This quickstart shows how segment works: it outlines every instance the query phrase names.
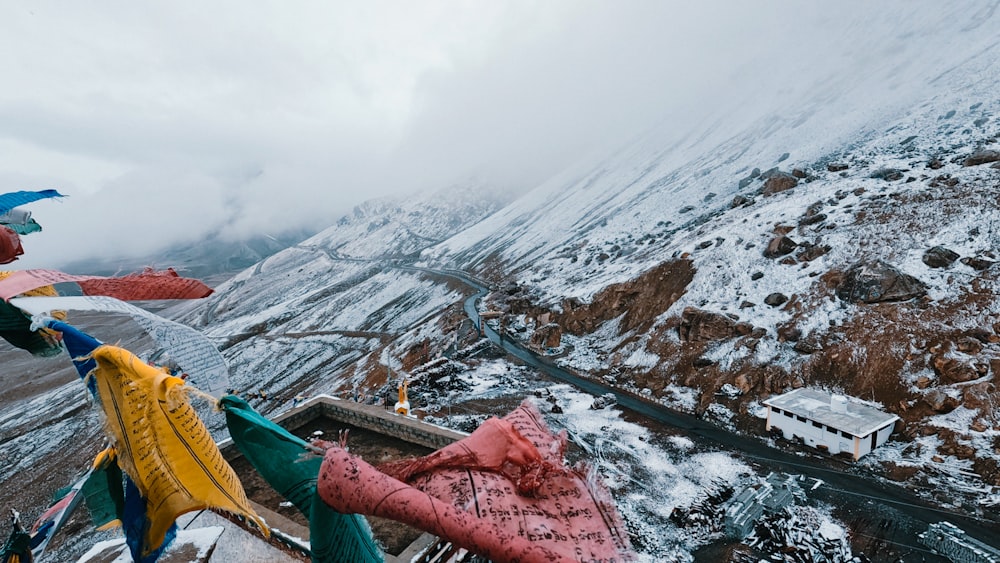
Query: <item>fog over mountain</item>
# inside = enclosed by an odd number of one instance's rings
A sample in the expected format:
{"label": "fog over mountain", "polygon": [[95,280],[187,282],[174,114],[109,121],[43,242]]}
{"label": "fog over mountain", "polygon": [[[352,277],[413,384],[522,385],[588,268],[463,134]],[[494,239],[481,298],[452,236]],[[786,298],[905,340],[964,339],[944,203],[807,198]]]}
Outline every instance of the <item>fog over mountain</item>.
{"label": "fog over mountain", "polygon": [[86,8],[45,3],[4,6],[0,56],[9,87],[0,95],[0,180],[7,190],[56,188],[71,197],[31,207],[46,230],[26,241],[26,254],[15,267],[53,266],[90,255],[140,255],[176,242],[193,244],[210,232],[232,239],[295,228],[322,229],[368,197],[446,186],[472,177],[514,194],[531,189],[572,163],[587,160],[652,127],[674,139],[711,128],[749,122],[806,94],[821,102],[847,93],[873,113],[883,98],[914,87],[897,76],[914,66],[933,68],[962,43],[940,40],[937,49],[915,52],[962,15],[990,12],[990,5],[975,3],[840,3],[836,8],[796,3],[568,2],[507,2],[494,6],[448,2],[304,3],[225,3],[195,8],[104,2]]}

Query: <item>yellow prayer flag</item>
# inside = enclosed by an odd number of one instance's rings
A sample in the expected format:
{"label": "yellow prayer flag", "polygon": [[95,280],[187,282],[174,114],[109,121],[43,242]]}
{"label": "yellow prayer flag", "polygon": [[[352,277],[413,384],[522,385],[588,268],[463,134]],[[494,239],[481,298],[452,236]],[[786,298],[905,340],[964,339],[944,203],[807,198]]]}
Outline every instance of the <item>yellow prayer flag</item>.
{"label": "yellow prayer flag", "polygon": [[118,455],[119,464],[147,500],[147,515],[150,521],[146,545],[153,550],[161,545],[168,529],[178,516],[187,512],[208,508],[235,513],[255,522],[265,534],[270,535],[266,523],[252,509],[239,479],[222,455],[204,424],[190,405],[183,380],[147,364],[125,349],[103,344],[92,353],[98,367],[94,372],[102,409],[106,416],[108,430]]}

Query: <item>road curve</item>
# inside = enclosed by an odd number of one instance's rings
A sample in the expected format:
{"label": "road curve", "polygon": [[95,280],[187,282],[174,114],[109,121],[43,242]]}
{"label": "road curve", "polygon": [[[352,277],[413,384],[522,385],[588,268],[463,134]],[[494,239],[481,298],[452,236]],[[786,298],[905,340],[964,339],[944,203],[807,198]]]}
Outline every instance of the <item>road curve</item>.
{"label": "road curve", "polygon": [[[598,396],[608,393],[614,394],[620,407],[658,422],[685,431],[704,445],[712,445],[739,453],[775,470],[805,475],[822,481],[839,492],[872,502],[884,503],[914,519],[927,523],[948,521],[961,528],[968,534],[990,544],[1000,537],[1000,521],[958,513],[934,505],[898,485],[848,473],[823,465],[823,461],[793,454],[771,446],[757,438],[740,435],[705,420],[645,399],[637,395],[573,373],[555,364],[551,359],[538,356],[515,340],[504,338],[480,319],[476,303],[490,291],[482,282],[460,271],[406,266],[405,269],[456,279],[475,289],[476,293],[465,300],[464,311],[484,335],[491,341],[502,347],[506,352],[554,379],[568,383],[588,393]],[[913,546],[920,546],[916,537],[908,537],[906,542]]]}

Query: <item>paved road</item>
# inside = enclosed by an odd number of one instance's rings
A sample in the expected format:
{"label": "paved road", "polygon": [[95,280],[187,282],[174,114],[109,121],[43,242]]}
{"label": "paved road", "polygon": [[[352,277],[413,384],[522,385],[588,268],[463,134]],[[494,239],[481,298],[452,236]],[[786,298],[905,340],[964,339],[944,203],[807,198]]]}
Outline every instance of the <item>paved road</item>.
{"label": "paved road", "polygon": [[[551,359],[537,356],[514,339],[503,338],[479,318],[477,303],[489,290],[482,282],[457,271],[410,267],[405,268],[459,280],[478,291],[464,301],[464,310],[477,327],[493,342],[499,345],[510,354],[554,379],[571,384],[588,393],[598,396],[608,393],[614,393],[620,407],[663,424],[682,430],[702,444],[737,452],[777,471],[800,474],[820,480],[842,494],[856,497],[859,509],[871,502],[887,505],[915,519],[925,523],[948,521],[965,530],[968,534],[989,544],[996,543],[1000,537],[1000,522],[995,518],[985,518],[959,513],[936,506],[914,495],[901,486],[850,473],[830,466],[829,460],[800,456],[775,448],[756,438],[740,435],[689,414],[674,410],[618,388],[585,378],[556,365]],[[920,546],[915,535],[911,537],[897,537],[896,541],[913,546]]]}

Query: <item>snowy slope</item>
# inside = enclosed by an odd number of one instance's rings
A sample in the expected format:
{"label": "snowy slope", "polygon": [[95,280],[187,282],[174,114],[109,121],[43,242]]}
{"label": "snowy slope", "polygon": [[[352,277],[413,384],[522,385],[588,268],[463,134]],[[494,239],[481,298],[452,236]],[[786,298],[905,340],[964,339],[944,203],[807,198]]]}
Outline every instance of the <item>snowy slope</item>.
{"label": "snowy slope", "polygon": [[[1000,70],[996,62],[1000,47],[995,34],[1000,19],[988,5],[951,4],[930,10],[899,11],[896,6],[873,6],[864,26],[858,26],[833,51],[841,54],[797,69],[777,69],[767,88],[716,110],[710,119],[688,130],[676,130],[670,120],[659,124],[630,146],[598,162],[587,161],[549,181],[495,215],[421,255],[426,262],[455,261],[476,269],[494,252],[500,252],[506,268],[556,299],[568,295],[587,299],[606,285],[628,279],[677,251],[689,251],[697,241],[693,228],[727,209],[735,194],[752,192],[758,185],[739,187],[754,168],[822,169],[826,162],[852,156],[869,160],[872,169],[889,162],[928,158],[940,151],[971,150],[995,134],[997,102],[995,88]],[[595,258],[603,253],[628,257],[600,264],[584,263],[587,257]],[[901,148],[897,143],[912,136],[917,138]]]}

